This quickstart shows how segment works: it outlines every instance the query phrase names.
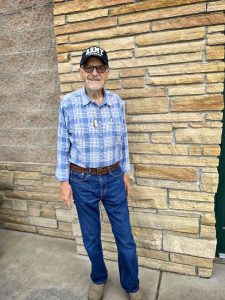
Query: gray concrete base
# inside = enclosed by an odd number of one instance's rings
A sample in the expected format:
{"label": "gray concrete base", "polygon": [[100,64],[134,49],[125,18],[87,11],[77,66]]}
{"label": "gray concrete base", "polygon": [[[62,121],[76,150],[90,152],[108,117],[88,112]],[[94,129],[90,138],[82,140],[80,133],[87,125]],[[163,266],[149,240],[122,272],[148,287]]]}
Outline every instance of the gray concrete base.
{"label": "gray concrete base", "polygon": [[[91,282],[89,278],[90,264],[87,258],[75,255],[75,242],[68,240],[8,230],[0,229],[0,300],[87,300],[88,289]],[[213,276],[211,279],[205,279],[140,268],[140,278],[141,286],[146,296],[146,300],[225,300],[225,264],[215,264]],[[104,300],[124,300],[128,299],[128,295],[124,292],[119,283],[118,268],[115,262],[107,261],[109,276],[104,295]]]}
{"label": "gray concrete base", "polygon": [[[87,258],[75,255],[75,242],[68,240],[43,236],[27,233],[0,229],[0,300],[86,300],[89,286],[91,282],[89,278],[90,264]],[[120,286],[117,263],[109,261],[106,262],[109,273],[109,279],[107,283],[104,295],[104,300],[125,300],[129,298]],[[140,268],[140,281],[148,300],[154,300],[156,296],[160,272],[159,271]]]}

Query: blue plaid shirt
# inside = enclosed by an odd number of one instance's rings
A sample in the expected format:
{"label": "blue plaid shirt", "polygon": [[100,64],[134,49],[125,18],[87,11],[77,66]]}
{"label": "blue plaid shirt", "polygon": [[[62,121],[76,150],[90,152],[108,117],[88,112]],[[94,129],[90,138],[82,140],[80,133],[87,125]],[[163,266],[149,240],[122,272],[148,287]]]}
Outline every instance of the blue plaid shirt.
{"label": "blue plaid shirt", "polygon": [[69,181],[69,161],[82,167],[88,167],[93,168],[109,166],[119,161],[121,168],[124,173],[128,172],[129,168],[129,157],[127,131],[126,125],[124,104],[119,96],[109,90],[104,90],[104,100],[99,106],[88,97],[84,88],[79,90],[65,95],[61,102],[59,112],[58,134],[57,147],[57,161],[56,176],[59,181]]}

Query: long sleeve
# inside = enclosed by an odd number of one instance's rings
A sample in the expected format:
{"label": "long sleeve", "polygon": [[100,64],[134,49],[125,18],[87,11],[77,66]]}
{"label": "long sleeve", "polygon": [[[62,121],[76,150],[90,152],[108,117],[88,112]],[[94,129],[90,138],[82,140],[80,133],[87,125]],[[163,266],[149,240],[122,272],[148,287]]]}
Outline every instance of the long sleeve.
{"label": "long sleeve", "polygon": [[128,138],[126,122],[125,113],[125,103],[123,103],[122,106],[122,115],[123,133],[122,137],[121,154],[120,165],[123,172],[123,173],[127,173],[128,172],[130,168],[129,155]]}
{"label": "long sleeve", "polygon": [[56,174],[56,178],[60,181],[68,181],[69,179],[69,163],[68,159],[70,147],[70,143],[67,123],[66,120],[66,114],[65,109],[63,105],[61,100],[60,110],[59,108],[58,126],[57,147],[57,159]]}

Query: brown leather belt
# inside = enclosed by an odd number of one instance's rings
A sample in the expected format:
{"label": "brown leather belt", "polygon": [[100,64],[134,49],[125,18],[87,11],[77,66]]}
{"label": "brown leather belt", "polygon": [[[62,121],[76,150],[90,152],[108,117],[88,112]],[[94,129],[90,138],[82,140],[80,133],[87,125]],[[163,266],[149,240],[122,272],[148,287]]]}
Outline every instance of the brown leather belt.
{"label": "brown leather belt", "polygon": [[103,167],[99,168],[84,168],[72,163],[70,163],[70,169],[78,172],[85,173],[89,173],[95,175],[104,175],[114,170],[118,167],[119,167],[119,162],[116,162],[116,163],[110,166]]}

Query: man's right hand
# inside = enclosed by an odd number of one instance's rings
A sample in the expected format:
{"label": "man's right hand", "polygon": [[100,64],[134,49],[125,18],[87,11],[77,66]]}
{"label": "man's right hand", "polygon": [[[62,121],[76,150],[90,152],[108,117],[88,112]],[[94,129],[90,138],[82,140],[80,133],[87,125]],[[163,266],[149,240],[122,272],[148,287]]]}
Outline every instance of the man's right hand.
{"label": "man's right hand", "polygon": [[65,204],[66,206],[66,207],[71,209],[72,207],[73,198],[72,194],[72,190],[70,185],[68,181],[67,183],[66,181],[64,182],[60,182],[60,190],[61,198]]}

